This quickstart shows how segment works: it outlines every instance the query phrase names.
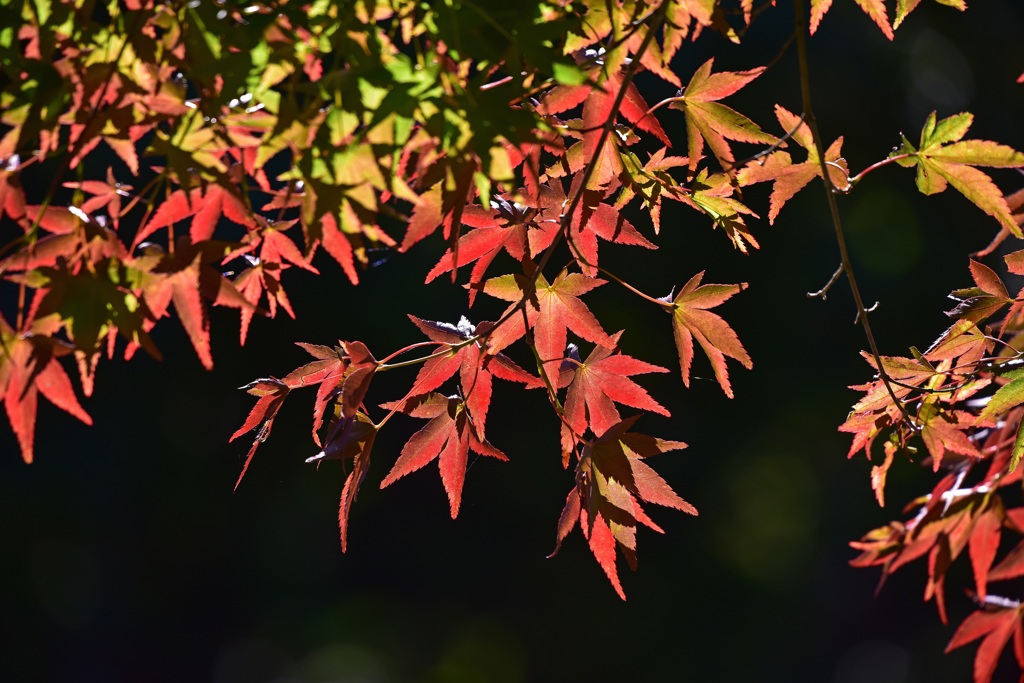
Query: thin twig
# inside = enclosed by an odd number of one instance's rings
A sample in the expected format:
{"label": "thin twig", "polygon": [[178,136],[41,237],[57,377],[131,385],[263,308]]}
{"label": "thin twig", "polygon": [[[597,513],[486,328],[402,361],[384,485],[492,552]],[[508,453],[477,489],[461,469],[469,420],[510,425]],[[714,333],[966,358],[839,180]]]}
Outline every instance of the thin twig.
{"label": "thin twig", "polygon": [[862,311],[858,310],[853,323],[856,326],[861,319],[862,315],[865,316],[869,313],[874,312],[880,306],[880,302],[876,300],[874,304],[870,307],[866,308]]}
{"label": "thin twig", "polygon": [[843,272],[843,266],[841,263],[825,285],[820,289],[814,292],[807,292],[807,298],[819,298],[823,301],[827,301],[827,295],[832,286],[836,283]]}

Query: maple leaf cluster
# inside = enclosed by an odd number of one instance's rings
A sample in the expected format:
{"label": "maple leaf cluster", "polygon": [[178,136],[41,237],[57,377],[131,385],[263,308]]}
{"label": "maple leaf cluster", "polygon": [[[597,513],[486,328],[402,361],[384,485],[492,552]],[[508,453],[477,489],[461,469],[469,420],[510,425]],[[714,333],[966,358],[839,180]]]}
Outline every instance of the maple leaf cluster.
{"label": "maple leaf cluster", "polygon": [[[947,313],[955,322],[923,353],[913,348],[909,357],[881,357],[881,364],[866,356],[879,375],[872,381],[854,388],[864,393],[840,429],[854,435],[849,456],[862,452],[872,459],[874,442],[883,441],[883,460],[871,468],[871,483],[879,503],[884,505],[886,478],[898,455],[920,460],[941,476],[930,492],[907,505],[903,513],[912,515],[871,531],[851,545],[861,552],[852,566],[880,566],[883,581],[896,570],[920,558],[926,562],[928,575],[924,598],[935,601],[941,620],[947,623],[946,580],[951,565],[962,556],[968,556],[975,584],[967,591],[979,608],[962,622],[947,646],[948,651],[981,639],[975,659],[974,683],[988,683],[993,678],[1003,650],[1013,636],[1018,664],[1024,669],[1024,625],[1022,603],[991,584],[1024,577],[1024,507],[1018,507],[1022,485],[1020,461],[1024,453],[1024,380],[1019,348],[1024,337],[1021,300],[1024,290],[1011,297],[1001,277],[990,267],[972,259],[969,269],[975,285],[950,294],[956,305]],[[1024,250],[1006,254],[1002,260],[1009,274],[1024,275]],[[1021,537],[1008,551],[1004,538],[1013,535]],[[1008,207],[1018,204],[1012,196]]]}
{"label": "maple leaf cluster", "polygon": [[[639,0],[505,3],[460,14],[413,0],[256,4],[109,2],[104,13],[64,0],[22,5],[18,30],[0,30],[4,58],[0,113],[0,220],[15,234],[3,250],[0,274],[18,295],[13,322],[0,316],[0,396],[26,462],[32,461],[38,396],[90,424],[61,359],[73,360],[83,395],[91,396],[100,360],[160,354],[151,333],[161,320],[177,317],[204,368],[213,368],[210,307],[237,308],[242,345],[261,326],[257,318],[296,314],[286,289],[295,268],[316,275],[336,266],[354,286],[380,250],[401,255],[428,239],[443,239],[448,249],[425,275],[426,285],[443,277],[466,287],[467,305],[497,309],[453,324],[408,316],[425,339],[376,357],[361,341],[300,345],[313,359],[280,378],[266,376],[243,387],[257,402],[232,439],[255,435],[237,481],[241,482],[292,390],[314,388],[312,464],[340,460],[346,473],[339,504],[340,545],[346,550],[351,511],[369,471],[375,437],[398,413],[421,421],[378,484],[386,488],[436,461],[452,518],[459,514],[471,454],[515,461],[487,438],[496,378],[545,397],[551,408],[549,450],[574,476],[556,531],[555,553],[577,525],[615,592],[626,598],[616,567],[620,554],[635,570],[639,527],[661,532],[644,505],[697,513],[648,463],[648,458],[686,445],[632,430],[644,414],[671,415],[634,377],[670,370],[632,356],[621,345],[627,331],[608,332],[592,306],[598,289],[613,282],[668,317],[661,338],[674,346],[684,386],[706,362],[724,394],[734,397],[730,367],[752,368],[752,358],[717,309],[748,285],[705,283],[703,270],[663,297],[649,296],[607,268],[601,254],[620,247],[658,248],[664,201],[689,208],[744,254],[759,248],[746,188],[771,182],[767,218],[773,224],[786,202],[818,179],[830,191],[849,192],[871,172],[892,164],[916,169],[918,190],[931,195],[952,187],[1000,224],[1000,231],[985,255],[1020,233],[1022,193],[1006,198],[982,168],[1021,168],[1024,155],[995,142],[965,139],[973,116],[928,117],[917,145],[904,138],[890,156],[854,175],[842,155],[843,137],[824,146],[808,111],[776,104],[777,131],[771,134],[725,102],[766,70],[716,71],[710,58],[684,81],[671,64],[686,42],[712,31],[737,44],[758,15],[775,7],[742,0],[736,13],[715,0]],[[851,456],[884,437],[884,460],[872,469],[872,485],[881,504],[894,456],[922,448],[934,470],[951,469],[911,518],[874,531],[858,544],[858,565],[882,565],[883,577],[914,558],[929,557],[929,589],[945,619],[945,571],[966,547],[975,571],[975,594],[986,609],[967,619],[949,647],[982,638],[976,682],[986,683],[1009,636],[1024,644],[1020,604],[989,594],[988,582],[1024,575],[1024,550],[996,562],[1002,531],[1022,533],[1024,517],[1000,497],[1020,481],[1024,372],[1019,366],[1024,309],[991,268],[972,261],[975,287],[956,292],[955,324],[931,347],[908,358],[867,355],[877,373],[841,429],[854,435]],[[883,0],[854,0],[888,38],[920,2],[900,0],[891,22]],[[378,373],[418,367],[404,396],[369,399]],[[643,70],[678,89],[674,96],[651,104],[634,78]],[[833,2],[812,0],[808,32],[815,33]],[[1005,257],[1009,271],[1024,275],[1024,251]],[[86,162],[100,154],[111,160],[99,173]],[[937,0],[963,10],[960,0]]]}
{"label": "maple leaf cluster", "polygon": [[[621,133],[629,123],[665,143],[668,136],[630,79],[635,71],[623,66],[611,73],[604,59],[589,66],[587,85],[553,87],[539,97],[536,108],[547,125],[563,134],[507,149],[514,168],[521,168],[523,185],[512,190],[501,185],[482,207],[478,188],[438,183],[425,189],[412,213],[399,250],[406,250],[441,229],[450,247],[425,277],[428,284],[443,275],[468,270],[467,300],[472,307],[480,295],[509,304],[494,320],[471,323],[465,316],[456,324],[409,318],[429,340],[397,350],[371,368],[375,373],[422,362],[406,396],[380,405],[389,412],[376,424],[367,416],[371,409],[345,394],[345,370],[318,389],[317,415],[325,414],[319,399],[329,395],[358,412],[335,407],[323,451],[309,460],[350,459],[354,461],[343,491],[340,518],[344,547],[351,503],[366,472],[372,436],[355,442],[351,430],[375,433],[398,412],[428,422],[411,436],[380,485],[384,488],[436,460],[453,518],[458,514],[470,452],[506,461],[507,456],[487,440],[486,429],[495,377],[546,391],[559,423],[563,467],[575,462],[575,482],[558,525],[556,549],[577,523],[616,591],[625,597],[616,569],[617,549],[635,569],[637,526],[661,530],[640,507],[645,501],[697,514],[644,460],[685,445],[629,431],[640,415],[622,416],[616,404],[669,417],[669,413],[630,376],[668,370],[624,354],[618,345],[623,332],[609,334],[582,298],[609,282],[600,276],[599,243],[655,247],[623,214],[623,207],[639,193],[645,198],[667,196],[705,213],[699,194],[708,190],[707,174],[678,179],[666,171],[689,162],[675,163],[663,147],[650,156],[661,172],[651,177],[621,140],[639,141],[639,132]],[[671,316],[683,381],[689,386],[696,338],[725,393],[732,397],[726,358],[751,368],[752,361],[728,323],[711,311],[747,285],[702,285],[700,272],[673,296],[644,299]],[[264,392],[240,434],[262,425],[252,450],[264,440],[284,394],[306,370],[298,369],[282,380],[261,380],[246,390]],[[549,280],[543,270],[559,246],[568,251],[572,261]],[[528,347],[536,376],[510,359],[507,349]],[[518,263],[518,272],[490,275],[500,256]],[[413,361],[389,362],[398,356],[426,346],[427,354]],[[724,173],[716,186],[722,199],[732,194]],[[582,106],[583,121],[555,117]],[[337,346],[338,357],[344,359],[352,342]],[[584,360],[578,344],[594,345]],[[453,381],[454,393],[436,391]],[[618,137],[608,135],[614,124]]]}
{"label": "maple leaf cluster", "polygon": [[[631,377],[668,370],[626,354],[589,307],[590,294],[614,279],[669,316],[683,382],[688,386],[699,345],[725,394],[734,396],[726,359],[751,367],[752,360],[729,325],[712,310],[747,286],[702,284],[702,272],[669,297],[648,297],[605,269],[599,255],[610,245],[656,249],[663,199],[686,205],[722,228],[736,249],[758,246],[744,219],[757,215],[742,202],[731,144],[786,144],[722,102],[764,71],[715,72],[709,60],[685,84],[669,66],[682,44],[709,29],[737,39],[731,20],[713,1],[534,3],[514,9],[489,8],[456,25],[430,4],[361,0],[336,8],[327,3],[233,7],[127,0],[94,17],[68,0],[41,12],[25,4],[18,34],[1,33],[7,53],[0,135],[0,218],[16,232],[0,268],[19,293],[15,321],[1,319],[0,392],[26,462],[32,460],[38,395],[89,423],[59,358],[73,359],[84,395],[90,396],[101,360],[130,359],[140,350],[161,357],[151,332],[163,319],[178,318],[204,368],[214,367],[210,307],[237,308],[242,345],[263,318],[296,313],[287,289],[293,268],[319,275],[333,261],[354,286],[380,250],[403,253],[439,233],[449,247],[424,280],[465,280],[468,307],[484,299],[508,305],[490,320],[452,324],[409,317],[429,341],[409,344],[378,360],[359,341],[302,345],[313,359],[282,377],[261,378],[243,387],[257,402],[232,440],[254,433],[239,482],[293,389],[315,388],[312,462],[342,460],[347,472],[338,515],[343,549],[351,507],[368,472],[375,435],[398,412],[427,422],[409,438],[380,485],[387,486],[437,460],[452,516],[458,515],[469,453],[507,459],[486,437],[495,377],[546,396],[554,412],[552,451],[575,470],[571,514],[558,525],[558,545],[577,521],[614,588],[624,596],[615,568],[617,550],[635,567],[637,526],[657,527],[640,506],[648,502],[696,513],[645,462],[646,457],[683,446],[631,431],[640,413],[670,414]],[[406,396],[374,405],[366,399],[376,373],[419,365]],[[651,107],[633,80],[644,69],[680,89],[677,96]],[[666,125],[687,126],[688,155],[673,155]],[[625,216],[637,203],[652,216],[651,235]],[[112,162],[95,175],[87,162],[104,149]],[[38,88],[56,73],[64,87]],[[42,173],[50,187],[22,181]],[[546,47],[525,49],[517,34]],[[744,2],[743,26],[751,20],[752,4]]]}

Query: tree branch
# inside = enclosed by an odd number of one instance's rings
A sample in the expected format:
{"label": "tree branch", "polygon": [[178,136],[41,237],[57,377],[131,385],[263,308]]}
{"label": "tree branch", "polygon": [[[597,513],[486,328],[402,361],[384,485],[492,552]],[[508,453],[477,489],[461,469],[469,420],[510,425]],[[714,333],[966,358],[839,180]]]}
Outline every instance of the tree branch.
{"label": "tree branch", "polygon": [[824,153],[825,148],[813,109],[810,85],[809,64],[807,45],[807,29],[804,4],[804,0],[797,0],[794,4],[794,17],[796,31],[801,93],[805,120],[810,130],[815,148],[818,154],[822,181],[825,189],[832,222],[841,259],[842,269],[850,285],[857,312],[857,319],[860,323],[866,337],[880,377],[890,397],[907,421],[913,423],[913,419],[896,396],[891,383],[891,379],[885,371],[867,314],[868,310],[864,305],[847,247],[835,193],[836,189],[832,183]]}

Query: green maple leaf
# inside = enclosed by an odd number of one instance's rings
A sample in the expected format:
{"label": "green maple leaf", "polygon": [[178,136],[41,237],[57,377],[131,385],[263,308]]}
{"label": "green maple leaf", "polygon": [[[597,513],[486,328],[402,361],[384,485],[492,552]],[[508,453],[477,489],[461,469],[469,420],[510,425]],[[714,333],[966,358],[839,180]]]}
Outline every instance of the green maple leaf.
{"label": "green maple leaf", "polygon": [[979,166],[1003,168],[1014,168],[1024,166],[1024,155],[1007,146],[984,140],[961,140],[973,122],[973,115],[965,112],[937,121],[935,111],[927,119],[921,134],[920,144],[916,147],[904,137],[902,145],[890,155],[903,167],[917,166],[917,187],[924,194],[929,195],[941,192],[951,185],[984,212],[997,219],[1003,227],[1019,238],[1024,237],[1011,215],[1011,211],[1002,193],[988,175],[974,167]]}
{"label": "green maple leaf", "polygon": [[760,245],[749,230],[743,218],[743,214],[758,217],[755,213],[742,203],[732,197],[735,190],[727,174],[721,173],[708,176],[706,169],[702,169],[693,181],[691,195],[680,197],[683,201],[698,208],[712,218],[714,226],[722,228],[735,247],[743,253],[747,253],[747,244],[758,249]]}
{"label": "green maple leaf", "polygon": [[695,171],[702,154],[705,143],[724,168],[731,169],[735,159],[727,140],[751,143],[775,143],[777,138],[765,133],[748,118],[717,101],[735,93],[762,73],[763,67],[741,72],[722,72],[712,75],[713,58],[704,63],[695,73],[676,101],[669,104],[670,108],[681,110],[686,114],[688,152],[690,171]]}

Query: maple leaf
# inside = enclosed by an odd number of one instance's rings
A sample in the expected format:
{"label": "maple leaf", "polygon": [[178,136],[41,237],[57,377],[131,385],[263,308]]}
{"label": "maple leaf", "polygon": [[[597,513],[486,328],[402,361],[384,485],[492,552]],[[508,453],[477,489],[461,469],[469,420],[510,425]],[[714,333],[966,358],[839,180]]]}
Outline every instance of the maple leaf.
{"label": "maple leaf", "polygon": [[[549,115],[565,112],[583,104],[584,149],[592,152],[583,156],[589,160],[596,151],[596,142],[610,114],[617,95],[623,87],[623,75],[620,70],[610,74],[603,62],[586,73],[591,82],[583,85],[563,85],[551,89],[542,100],[538,108],[538,114]],[[651,133],[666,145],[671,146],[671,142],[658,120],[648,113],[649,107],[634,83],[630,82],[623,97],[618,114],[641,130]]]}
{"label": "maple leaf", "polygon": [[[1007,380],[984,404],[983,408],[975,421],[976,425],[992,419],[1007,412],[1013,408],[1024,403],[1024,368],[1014,368],[1007,371],[1000,371],[1000,379]],[[1012,472],[1020,456],[1015,446]]]}
{"label": "maple leaf", "polygon": [[954,290],[948,297],[958,302],[957,306],[945,313],[950,317],[963,319],[973,323],[981,322],[995,313],[1012,301],[1004,285],[998,275],[982,263],[970,260],[970,270],[976,286],[972,288]]}
{"label": "maple leaf", "polygon": [[631,152],[623,153],[625,171],[622,177],[623,187],[614,204],[615,208],[620,210],[634,197],[638,195],[642,198],[645,209],[649,212],[656,234],[660,234],[660,224],[661,202],[663,195],[682,202],[679,196],[682,190],[667,170],[688,165],[688,157],[666,156],[666,148],[662,148],[650,156],[649,160],[644,164]]}
{"label": "maple leaf", "polygon": [[6,215],[19,222],[25,217],[26,197],[20,182],[20,178],[14,170],[17,166],[16,156],[14,160],[8,159],[0,165],[0,216]]}
{"label": "maple leaf", "polygon": [[[893,26],[889,23],[884,0],[855,0],[858,6],[871,18],[890,41],[894,40]],[[810,32],[812,36],[816,31],[822,19],[831,7],[833,0],[811,0]],[[901,6],[908,3],[916,4],[921,0],[898,0]],[[896,26],[910,10],[900,15],[898,10]]]}
{"label": "maple leaf", "polygon": [[673,317],[673,327],[684,385],[689,387],[690,371],[694,354],[693,341],[695,337],[711,362],[717,380],[728,398],[733,396],[726,365],[726,356],[735,359],[748,369],[752,368],[752,361],[732,329],[721,317],[706,309],[716,307],[747,287],[746,283],[730,285],[707,284],[700,285],[705,271],[701,271],[685,285],[670,303],[666,302],[665,308]]}
{"label": "maple leaf", "polygon": [[601,436],[584,444],[577,467],[575,488],[570,492],[559,520],[554,555],[578,521],[593,554],[619,596],[626,598],[617,574],[615,548],[619,548],[634,569],[636,564],[636,528],[638,523],[661,532],[640,506],[640,500],[672,508],[696,515],[698,511],[674,492],[671,488],[645,461],[646,457],[687,447],[681,442],[664,440],[628,431],[640,416],[634,416],[610,426]]}
{"label": "maple leaf", "polygon": [[588,427],[595,434],[603,434],[622,419],[613,403],[618,403],[667,416],[671,414],[628,376],[638,374],[669,372],[665,368],[644,362],[621,353],[614,353],[621,335],[621,331],[611,336],[615,347],[596,345],[585,361],[569,360],[562,364],[576,366],[567,374],[572,377],[560,377],[559,385],[569,384],[564,406],[565,420],[562,429],[564,464],[568,462],[568,456],[573,447],[573,433],[582,436]]}
{"label": "maple leaf", "polygon": [[[888,356],[881,356],[882,368],[888,377],[899,382],[890,387],[897,399],[902,399],[917,387],[921,386],[938,374],[937,369],[922,357],[911,358]],[[858,385],[850,388],[864,391],[865,395],[853,407],[854,413],[865,413],[873,411],[887,411],[894,416],[900,411],[893,405],[889,391],[882,380],[879,379],[864,385]],[[873,356],[863,351],[861,356],[878,372],[878,366]]]}
{"label": "maple leaf", "polygon": [[[597,275],[599,239],[614,243],[654,249],[655,245],[649,241],[622,215],[621,208],[602,202],[604,191],[583,191],[582,198],[568,222],[567,240],[579,267],[586,275],[593,276]],[[562,227],[566,207],[570,203],[559,181],[550,181],[541,188],[538,205],[539,212],[535,222],[538,229],[530,231],[530,252],[537,254],[549,245]],[[581,191],[581,181],[578,175],[571,186],[571,195]]]}
{"label": "maple leaf", "polygon": [[540,386],[539,381],[501,353],[488,353],[485,345],[479,341],[468,344],[464,343],[479,332],[486,331],[493,323],[483,322],[476,328],[463,316],[457,325],[420,319],[410,315],[410,319],[428,338],[439,343],[435,353],[448,349],[449,355],[441,355],[426,362],[421,368],[413,384],[412,394],[418,395],[435,390],[459,371],[462,395],[474,419],[479,434],[483,436],[492,393],[493,377],[525,384],[529,386]]}
{"label": "maple leaf", "polygon": [[[898,446],[891,440],[884,442],[884,459],[881,465],[873,465],[871,472],[871,483],[880,507],[884,507],[885,503],[884,491],[888,472],[893,462],[894,456]],[[855,448],[851,450],[851,454],[857,450]]]}
{"label": "maple leaf", "polygon": [[[474,229],[461,235],[458,245],[458,264],[454,263],[454,251],[449,249],[426,277],[427,284],[443,273],[476,261],[470,276],[471,286],[481,281],[486,270],[496,256],[503,250],[518,261],[533,255],[528,236],[531,230],[536,210],[495,195],[488,210],[476,205],[466,206],[462,216],[463,225]],[[477,290],[470,288],[470,306]],[[546,231],[551,236],[546,240],[549,245],[556,232]]]}
{"label": "maple leaf", "polygon": [[991,503],[975,516],[969,540],[969,554],[972,566],[977,594],[982,601],[986,598],[990,571],[1000,543],[1004,512],[999,498],[994,498]]}
{"label": "maple leaf", "polygon": [[[490,296],[514,303],[501,317],[509,315],[527,296],[526,315],[542,365],[564,358],[568,330],[591,342],[613,348],[616,344],[603,330],[597,320],[579,297],[604,284],[604,280],[562,270],[550,285],[543,274],[537,274],[535,282],[532,275],[507,275],[489,279],[482,284],[482,291]],[[514,315],[489,335],[491,353],[499,351],[524,335],[527,330],[521,315]]]}
{"label": "maple leaf", "polygon": [[[235,487],[237,489],[259,445],[268,438],[277,414],[285,399],[293,389],[319,385],[314,406],[313,437],[319,446],[318,433],[328,401],[337,399],[334,419],[322,452],[309,460],[343,458],[348,454],[353,443],[362,444],[367,454],[372,443],[372,436],[367,436],[366,425],[355,427],[344,433],[344,421],[355,417],[378,365],[362,342],[343,342],[335,348],[303,343],[298,344],[316,359],[293,370],[282,379],[270,377],[257,380],[241,388],[259,399],[244,423],[231,437],[231,441],[259,427],[255,438]],[[360,422],[367,422],[368,418],[360,418]]]}
{"label": "maple leaf", "polygon": [[590,276],[596,276],[598,263],[598,238],[615,243],[655,249],[655,245],[643,237],[639,232],[620,212],[610,205],[600,201],[600,193],[585,192],[571,223],[567,238],[576,261],[583,273]]}
{"label": "maple leaf", "polygon": [[164,202],[160,203],[148,222],[137,232],[132,244],[132,250],[161,228],[169,227],[191,217],[190,238],[193,243],[211,239],[222,215],[238,225],[254,226],[254,219],[251,212],[233,191],[219,184],[212,184],[204,192],[200,187],[189,190],[178,189],[172,192]]}
{"label": "maple leaf", "polygon": [[[469,451],[501,460],[508,460],[504,454],[489,443],[479,434],[473,418],[465,402],[457,396],[447,397],[437,393],[427,395],[408,400],[397,406],[399,411],[414,417],[425,418],[430,421],[408,440],[391,470],[379,486],[383,489],[404,476],[421,468],[437,458],[443,484],[449,498],[451,517],[456,518],[459,510]],[[396,404],[387,404],[382,407],[395,407]]]}
{"label": "maple leaf", "polygon": [[316,445],[321,446],[319,433],[327,405],[331,399],[335,398],[342,384],[343,378],[349,364],[349,357],[342,347],[333,348],[325,346],[299,342],[297,344],[316,359],[294,370],[283,378],[283,383],[291,389],[312,386],[318,387],[314,405],[312,435]]}
{"label": "maple leaf", "polygon": [[[593,170],[587,181],[586,190],[593,191],[613,190],[617,185],[619,176],[623,170],[620,143],[630,144],[637,139],[629,128],[616,128],[610,136],[605,134],[606,126],[615,123],[614,118],[620,115],[641,130],[652,133],[665,145],[671,146],[671,142],[657,119],[649,113],[649,108],[633,82],[627,84],[617,112],[612,112],[623,86],[623,74],[613,65],[604,61],[625,58],[625,50],[613,50],[611,55],[605,55],[603,48],[599,52],[598,65],[588,73],[591,83],[575,86],[558,86],[548,93],[538,107],[538,113],[546,116],[567,111],[582,104],[582,118],[569,127],[569,135],[582,139],[570,147],[560,161],[563,169],[575,174],[589,164],[593,164]],[[555,173],[549,170],[548,177],[556,177],[564,172]]]}
{"label": "maple leaf", "polygon": [[927,118],[917,148],[903,136],[901,145],[889,156],[903,167],[917,167],[917,187],[924,194],[929,195],[941,192],[951,185],[984,212],[998,220],[1003,227],[1019,238],[1023,237],[1004,196],[988,175],[978,170],[976,166],[1011,168],[1024,167],[1024,155],[1007,146],[984,140],[961,140],[973,123],[973,115],[965,112],[938,121],[933,111]]}
{"label": "maple leaf", "polygon": [[965,411],[949,410],[939,410],[934,399],[925,402],[918,414],[918,420],[921,426],[921,436],[933,460],[933,471],[938,471],[943,456],[947,450],[955,453],[980,459],[982,454],[964,432],[974,424],[975,416]]}
{"label": "maple leaf", "polygon": [[702,169],[694,179],[692,185],[692,192],[688,195],[679,196],[681,201],[700,210],[712,218],[714,227],[721,227],[735,247],[743,253],[747,253],[747,244],[759,249],[759,244],[746,226],[743,214],[757,216],[753,211],[732,197],[736,188],[725,173],[708,176],[706,169]]}
{"label": "maple leaf", "polygon": [[[91,364],[96,365],[100,340],[109,337],[115,330],[128,340],[130,349],[141,347],[156,359],[162,358],[148,334],[154,322],[147,309],[132,290],[137,286],[139,277],[145,279],[145,273],[119,262],[116,258],[105,257],[74,272],[69,271],[65,262],[54,268],[47,267],[39,268],[37,273],[46,278],[44,287],[38,290],[33,306],[37,319],[56,314],[78,354],[92,359]],[[91,395],[93,376],[88,364],[79,363],[84,394]]]}
{"label": "maple leaf", "polygon": [[268,308],[266,315],[271,318],[276,317],[278,306],[294,319],[295,315],[287,295],[280,282],[280,274],[287,266],[274,263],[262,263],[257,259],[251,258],[252,266],[242,271],[235,279],[233,285],[251,306],[241,310],[240,331],[240,346],[246,343],[248,332],[254,313],[262,309],[258,308],[264,292],[267,294]]}
{"label": "maple leaf", "polygon": [[9,421],[18,440],[24,462],[31,463],[34,458],[34,437],[39,393],[54,405],[88,425],[92,425],[92,419],[79,404],[70,380],[57,358],[71,353],[73,347],[47,335],[46,323],[36,323],[33,333],[20,335],[0,316],[0,399],[3,403]]}
{"label": "maple leaf", "polygon": [[[1010,272],[1018,275],[1024,274],[1024,249],[1005,255],[1004,260],[1007,267]],[[1010,322],[1018,318],[1022,310],[1024,310],[1024,286],[1021,290],[1015,297],[1003,323],[1002,330],[1006,329]],[[1024,191],[1015,194],[1021,194],[1024,200]]]}
{"label": "maple leaf", "polygon": [[341,415],[346,418],[354,416],[361,407],[373,378],[380,365],[375,359],[364,343],[356,341],[342,343],[342,349],[348,357],[349,364],[342,379],[341,394]]}
{"label": "maple leaf", "polygon": [[[921,0],[897,0],[896,14],[893,23],[893,29],[897,29],[909,14],[920,4]],[[961,11],[965,11],[967,7],[966,0],[935,0],[940,4],[956,8]]]}
{"label": "maple leaf", "polygon": [[322,451],[306,460],[307,463],[312,462],[319,463],[325,460],[352,460],[353,466],[344,483],[339,502],[339,528],[342,551],[347,552],[347,536],[348,522],[352,505],[356,498],[361,484],[365,477],[370,465],[370,454],[377,432],[377,426],[361,411],[350,417],[342,417],[340,405],[336,405],[336,414]]}
{"label": "maple leaf", "polygon": [[250,412],[242,426],[231,435],[230,442],[259,427],[235,485],[236,491],[244,476],[258,447],[268,438],[279,409],[290,392],[290,388],[283,382],[275,378],[262,378],[254,381],[240,388],[259,399]]}
{"label": "maple leaf", "polygon": [[[773,188],[770,199],[769,221],[771,225],[784,204],[816,177],[822,177],[820,157],[815,147],[810,129],[801,119],[780,105],[776,105],[775,110],[777,118],[783,129],[790,133],[790,137],[809,153],[806,161],[795,164],[787,151],[777,150],[765,157],[750,162],[736,175],[741,187],[765,181],[773,181]],[[841,189],[848,185],[849,173],[846,161],[841,156],[843,138],[839,137],[826,150],[825,159],[833,187]]]}
{"label": "maple leaf", "polygon": [[970,365],[980,360],[994,348],[995,342],[983,333],[974,322],[961,318],[942,334],[924,353],[924,358],[933,362],[945,360],[956,361],[958,365]]}
{"label": "maple leaf", "polygon": [[[358,284],[359,280],[355,265],[357,261],[364,267],[369,264],[367,241],[395,248],[396,242],[377,225],[375,212],[364,207],[357,201],[347,197],[341,200],[337,213],[329,212],[322,215],[318,222],[307,220],[306,211],[301,218],[308,251],[306,262],[310,261],[317,246],[321,246],[340,266],[352,284]],[[366,200],[375,205],[372,195]]]}
{"label": "maple leaf", "polygon": [[439,163],[435,168],[434,172],[444,174],[444,179],[431,183],[428,190],[419,195],[408,224],[407,231],[399,248],[399,252],[405,252],[415,244],[431,234],[439,227],[443,226],[443,233],[453,251],[457,250],[462,215],[466,206],[471,205],[474,195],[473,177],[477,169],[475,162],[460,163],[451,168]]}
{"label": "maple leaf", "polygon": [[106,182],[96,180],[76,182],[67,182],[62,185],[68,188],[79,189],[94,196],[80,205],[80,210],[90,216],[102,208],[106,208],[114,229],[117,230],[119,223],[122,199],[131,196],[130,192],[134,188],[130,185],[118,182],[114,178],[112,169],[108,167]]}
{"label": "maple leaf", "polygon": [[151,316],[146,327],[152,328],[153,322],[165,316],[172,302],[201,362],[206,369],[212,369],[213,363],[210,346],[209,319],[204,300],[209,300],[215,305],[241,309],[244,321],[247,310],[250,314],[256,308],[235,285],[210,265],[210,261],[216,260],[223,255],[225,247],[209,241],[196,245],[183,237],[178,240],[174,253],[164,253],[154,245],[150,248],[157,262],[142,280],[142,295]]}
{"label": "maple leaf", "polygon": [[778,139],[765,133],[749,119],[719,101],[739,90],[763,73],[764,67],[741,72],[722,72],[712,75],[713,57],[699,67],[685,88],[669,106],[686,114],[689,165],[691,173],[695,171],[702,156],[705,143],[723,167],[731,172],[734,159],[728,140],[750,143],[774,144]]}
{"label": "maple leaf", "polygon": [[983,639],[976,654],[974,666],[974,683],[990,683],[999,661],[999,656],[1011,637],[1017,632],[1019,639],[1022,634],[1021,607],[989,610],[978,610],[967,617],[961,624],[946,647],[946,653],[981,638]]}

